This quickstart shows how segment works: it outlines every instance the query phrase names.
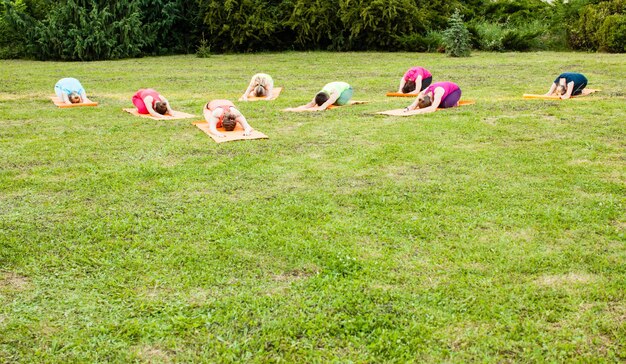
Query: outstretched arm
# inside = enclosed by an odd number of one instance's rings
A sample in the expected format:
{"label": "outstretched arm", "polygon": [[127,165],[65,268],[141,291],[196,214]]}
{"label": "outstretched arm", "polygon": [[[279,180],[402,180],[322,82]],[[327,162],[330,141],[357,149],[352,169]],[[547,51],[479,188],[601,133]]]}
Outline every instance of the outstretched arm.
{"label": "outstretched arm", "polygon": [[574,82],[572,81],[567,84],[567,89],[565,94],[561,96],[561,99],[566,99],[570,98],[573,92],[574,86]]}
{"label": "outstretched arm", "polygon": [[82,104],[83,103],[90,103],[93,102],[89,99],[88,98],[85,91],[83,89],[80,94]]}
{"label": "outstretched arm", "polygon": [[298,107],[292,108],[288,108],[284,110],[291,111],[310,110],[315,110],[316,108],[315,98],[313,100],[306,104]]}
{"label": "outstretched arm", "polygon": [[425,108],[415,110],[414,114],[422,114],[435,112],[441,103],[443,95],[445,92],[443,88],[439,87],[437,87],[434,91],[434,95],[433,100],[431,105]]}
{"label": "outstretched arm", "polygon": [[147,110],[151,116],[158,118],[163,118],[163,115],[162,115],[155,111],[152,105],[152,104],[154,100],[152,96],[146,96],[143,100]]}
{"label": "outstretched arm", "polygon": [[165,97],[161,96],[161,101],[164,102],[165,102],[167,109],[167,114],[172,115],[173,115],[173,111],[168,100]]}
{"label": "outstretched arm", "polygon": [[326,110],[328,107],[336,102],[340,95],[337,91],[334,90],[330,93],[329,98],[326,102],[319,106],[318,110]]}
{"label": "outstretched arm", "polygon": [[401,79],[398,90],[398,93],[402,93],[402,90],[406,82],[403,75],[403,77]]}
{"label": "outstretched arm", "polygon": [[272,81],[268,83],[267,88],[267,93],[266,100],[271,100],[272,96],[272,92],[274,87],[273,82],[274,81]]}
{"label": "outstretched arm", "polygon": [[421,91],[414,100],[409,106],[405,108],[405,111],[415,110],[418,106],[419,98],[422,93]]}
{"label": "outstretched arm", "polygon": [[422,80],[422,76],[420,75],[416,77],[416,81],[415,79],[416,87],[414,91],[410,92],[410,94],[419,94],[420,91],[421,93]]}
{"label": "outstretched arm", "polygon": [[254,77],[250,82],[248,86],[248,87],[244,93],[242,97],[244,101],[247,101],[248,99],[249,94],[252,92],[254,85]]}
{"label": "outstretched arm", "polygon": [[556,83],[552,83],[552,84],[549,91],[544,95],[549,96],[553,95],[557,87],[557,84]]}
{"label": "outstretched arm", "polygon": [[205,106],[203,110],[203,114],[205,119],[209,124],[209,129],[210,133],[218,137],[225,137],[226,135],[218,131],[216,127],[219,120],[224,111],[220,108],[216,108],[216,110],[212,111],[208,109],[205,104]]}
{"label": "outstretched arm", "polygon": [[241,125],[244,129],[244,133],[243,134],[244,136],[248,136],[252,133],[253,129],[248,123],[246,119],[240,111],[235,108],[231,107],[231,112],[234,112],[236,116],[237,114],[235,121],[241,124]]}

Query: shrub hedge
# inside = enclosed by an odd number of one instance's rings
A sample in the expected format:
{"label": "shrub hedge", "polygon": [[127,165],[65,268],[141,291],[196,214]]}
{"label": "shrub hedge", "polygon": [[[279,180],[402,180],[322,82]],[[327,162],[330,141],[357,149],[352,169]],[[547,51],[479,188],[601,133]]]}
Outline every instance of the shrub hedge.
{"label": "shrub hedge", "polygon": [[204,52],[251,52],[269,50],[338,50],[434,51],[443,49],[443,32],[455,10],[460,10],[470,34],[472,48],[498,51],[570,48],[595,51],[624,52],[625,0],[556,0],[549,2],[538,0],[249,0],[117,0],[0,0],[0,58],[18,57],[69,60],[93,60],[192,52],[201,47]]}

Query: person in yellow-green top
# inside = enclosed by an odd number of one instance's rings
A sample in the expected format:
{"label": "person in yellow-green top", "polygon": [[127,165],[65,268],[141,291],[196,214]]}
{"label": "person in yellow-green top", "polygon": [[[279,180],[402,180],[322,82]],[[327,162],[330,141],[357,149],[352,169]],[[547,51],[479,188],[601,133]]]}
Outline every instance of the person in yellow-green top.
{"label": "person in yellow-green top", "polygon": [[335,105],[339,106],[346,105],[350,100],[353,94],[353,89],[347,82],[332,82],[325,85],[316,95],[311,102],[296,108],[286,109],[295,111],[302,110],[325,110],[331,105]]}

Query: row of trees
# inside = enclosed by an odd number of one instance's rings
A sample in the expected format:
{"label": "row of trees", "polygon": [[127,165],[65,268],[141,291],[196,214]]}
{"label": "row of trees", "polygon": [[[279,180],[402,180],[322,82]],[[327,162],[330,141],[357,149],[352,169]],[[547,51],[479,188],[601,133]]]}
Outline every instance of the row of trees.
{"label": "row of trees", "polygon": [[579,49],[618,52],[626,52],[626,0],[556,0],[549,2],[538,0],[252,0],[116,0],[0,0],[0,58],[21,57],[41,59],[82,60],[110,59],[152,55],[193,52],[201,45],[203,52],[247,52],[269,50],[339,50],[435,51],[444,48],[444,31],[448,26],[448,20],[455,10],[459,9],[469,31],[472,48],[483,50]]}

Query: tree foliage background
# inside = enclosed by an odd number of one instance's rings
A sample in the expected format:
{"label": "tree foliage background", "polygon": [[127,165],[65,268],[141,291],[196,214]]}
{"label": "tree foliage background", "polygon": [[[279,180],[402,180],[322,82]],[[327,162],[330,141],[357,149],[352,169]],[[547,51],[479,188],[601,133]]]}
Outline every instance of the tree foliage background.
{"label": "tree foliage background", "polygon": [[369,50],[404,51],[445,51],[443,36],[451,15],[459,9],[470,33],[471,45],[474,49],[496,51],[556,50],[571,49],[593,51],[626,52],[626,0],[556,0],[550,3],[539,0],[258,0],[120,0],[116,1],[94,0],[0,0],[0,58],[30,58],[46,60],[94,60],[193,52],[201,45],[212,52],[242,52],[294,50],[327,50],[346,51]]}

